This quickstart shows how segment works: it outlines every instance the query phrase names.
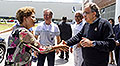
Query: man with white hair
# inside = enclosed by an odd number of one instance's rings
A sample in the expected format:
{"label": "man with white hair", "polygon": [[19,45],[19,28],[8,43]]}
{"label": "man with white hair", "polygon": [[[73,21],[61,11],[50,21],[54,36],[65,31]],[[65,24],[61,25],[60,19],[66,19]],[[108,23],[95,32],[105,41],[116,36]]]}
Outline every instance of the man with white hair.
{"label": "man with white hair", "polygon": [[[71,25],[73,26],[72,30],[73,34],[73,36],[76,35],[80,30],[81,32],[81,30],[83,27],[85,23],[84,19],[83,21],[83,16],[82,11],[76,11],[75,14],[75,24]],[[82,62],[83,62],[82,53],[82,48],[77,46],[77,45],[78,44],[74,45],[74,66],[81,66]]]}

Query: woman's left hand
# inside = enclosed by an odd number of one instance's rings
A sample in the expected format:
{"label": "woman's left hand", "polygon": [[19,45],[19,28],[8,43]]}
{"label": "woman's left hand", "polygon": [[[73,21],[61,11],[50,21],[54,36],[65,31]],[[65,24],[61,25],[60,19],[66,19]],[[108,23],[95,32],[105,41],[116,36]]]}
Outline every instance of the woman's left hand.
{"label": "woman's left hand", "polygon": [[60,43],[60,44],[53,47],[54,50],[60,49],[58,50],[62,51],[69,51],[69,47],[67,45]]}

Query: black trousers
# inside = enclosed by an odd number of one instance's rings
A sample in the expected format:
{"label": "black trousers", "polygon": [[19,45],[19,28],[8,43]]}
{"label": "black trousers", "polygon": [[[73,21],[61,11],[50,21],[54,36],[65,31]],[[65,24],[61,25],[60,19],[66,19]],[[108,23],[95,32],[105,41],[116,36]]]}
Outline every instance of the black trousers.
{"label": "black trousers", "polygon": [[69,52],[67,52],[61,51],[61,52],[60,56],[63,57],[64,57],[64,53],[65,53],[65,57],[68,58],[69,58]]}
{"label": "black trousers", "polygon": [[120,46],[116,46],[115,49],[115,59],[117,64],[118,64],[119,54]]}
{"label": "black trousers", "polygon": [[48,66],[54,66],[55,58],[55,51],[54,51],[52,52],[51,52],[47,54],[39,54],[38,57],[38,61],[37,66],[44,66],[45,59],[47,56]]}
{"label": "black trousers", "polygon": [[119,54],[118,57],[119,55],[118,60],[117,66],[120,66],[120,46],[119,49]]}
{"label": "black trousers", "polygon": [[108,63],[100,64],[96,63],[98,64],[94,64],[88,63],[84,61],[83,62],[81,66],[108,66]]}

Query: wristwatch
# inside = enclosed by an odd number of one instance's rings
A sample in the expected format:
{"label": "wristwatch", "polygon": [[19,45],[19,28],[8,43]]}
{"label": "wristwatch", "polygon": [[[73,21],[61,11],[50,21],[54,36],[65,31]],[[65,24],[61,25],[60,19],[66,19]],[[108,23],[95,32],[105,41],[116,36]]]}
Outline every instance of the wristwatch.
{"label": "wristwatch", "polygon": [[94,48],[95,45],[96,47],[96,42],[94,41],[92,43]]}

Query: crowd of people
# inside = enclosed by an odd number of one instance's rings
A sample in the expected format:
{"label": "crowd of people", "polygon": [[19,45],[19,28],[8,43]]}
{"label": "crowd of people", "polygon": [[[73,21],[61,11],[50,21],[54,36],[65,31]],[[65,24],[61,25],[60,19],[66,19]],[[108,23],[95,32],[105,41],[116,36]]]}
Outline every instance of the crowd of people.
{"label": "crowd of people", "polygon": [[[16,13],[16,17],[19,23],[11,28],[10,30],[2,31],[1,30],[0,34],[3,33],[10,31],[12,31],[11,34],[8,39],[8,45],[5,63],[5,66],[31,66],[32,58],[32,51],[36,55],[38,59],[37,66],[44,66],[45,59],[47,58],[48,64],[48,66],[54,66],[55,58],[55,52],[58,53],[60,52],[61,53],[59,57],[62,59],[64,59],[64,52],[65,54],[65,60],[69,61],[69,48],[70,46],[70,51],[71,53],[74,52],[74,66],[108,66],[108,63],[113,64],[117,63],[117,66],[120,66],[120,41],[120,24],[116,24],[118,25],[114,25],[114,19],[109,19],[109,20],[101,18],[100,16],[99,7],[94,3],[87,3],[84,8],[84,11],[76,11],[74,15],[75,23],[76,24],[71,25],[66,22],[67,21],[67,17],[65,16],[62,17],[62,21],[57,25],[52,22],[52,18],[54,14],[52,10],[47,8],[43,10],[44,21],[40,23],[39,24],[36,28],[33,34],[33,30],[29,30],[34,26],[36,20],[35,17],[35,11],[34,7],[23,7],[19,9],[18,10]],[[113,59],[113,49],[115,52],[115,59]],[[119,22],[120,23],[120,15],[118,18]],[[55,40],[57,40],[57,44],[55,44]],[[109,60],[109,55],[110,57],[110,63]]]}

